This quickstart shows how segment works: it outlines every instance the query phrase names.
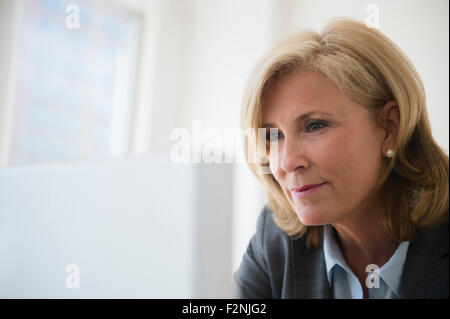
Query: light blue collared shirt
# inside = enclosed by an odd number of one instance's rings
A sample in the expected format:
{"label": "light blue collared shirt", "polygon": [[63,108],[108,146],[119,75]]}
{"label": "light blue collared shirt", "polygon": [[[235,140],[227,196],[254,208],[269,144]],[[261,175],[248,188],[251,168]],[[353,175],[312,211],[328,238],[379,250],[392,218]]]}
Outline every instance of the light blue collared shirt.
{"label": "light blue collared shirt", "polygon": [[[336,239],[332,225],[324,225],[324,239],[323,246],[328,282],[332,288],[334,299],[363,299],[363,294],[362,287],[358,279],[353,273],[347,264],[343,256]],[[368,289],[369,293],[369,299],[393,299],[398,298],[403,269],[409,245],[409,241],[403,241],[388,261],[374,273],[378,274],[379,282],[378,288],[374,287]],[[378,281],[375,276],[371,276],[368,283],[372,286]]]}

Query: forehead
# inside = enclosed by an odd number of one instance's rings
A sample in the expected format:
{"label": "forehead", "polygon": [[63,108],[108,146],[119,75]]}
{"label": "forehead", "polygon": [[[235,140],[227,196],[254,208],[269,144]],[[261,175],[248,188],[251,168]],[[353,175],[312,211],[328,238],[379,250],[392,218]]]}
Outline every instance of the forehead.
{"label": "forehead", "polygon": [[308,71],[308,72],[291,73],[282,77],[271,83],[264,93],[262,107],[262,121],[271,121],[280,118],[294,119],[298,114],[315,111],[331,113],[337,115],[348,111],[349,99],[345,97],[334,83],[323,74]]}

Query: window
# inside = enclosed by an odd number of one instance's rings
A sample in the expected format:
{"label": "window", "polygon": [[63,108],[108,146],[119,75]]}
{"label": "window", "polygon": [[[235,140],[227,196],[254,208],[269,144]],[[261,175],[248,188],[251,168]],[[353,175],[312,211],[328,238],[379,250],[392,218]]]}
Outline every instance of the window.
{"label": "window", "polygon": [[[18,1],[15,8],[20,16],[14,32],[15,46],[11,73],[14,79],[8,121],[10,121],[9,144],[6,149],[8,165],[25,164],[40,162],[74,160],[94,160],[128,153],[130,144],[134,97],[134,87],[139,39],[140,17],[105,5],[109,2],[83,1],[77,0],[75,5],[78,12],[69,10],[74,7],[70,1],[36,0],[34,1]],[[79,14],[79,24],[67,26],[66,21],[71,14]]]}

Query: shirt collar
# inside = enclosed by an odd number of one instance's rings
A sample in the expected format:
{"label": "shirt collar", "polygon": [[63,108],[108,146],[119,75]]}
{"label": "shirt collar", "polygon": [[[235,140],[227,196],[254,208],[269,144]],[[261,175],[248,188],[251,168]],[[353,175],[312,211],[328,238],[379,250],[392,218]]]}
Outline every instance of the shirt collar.
{"label": "shirt collar", "polygon": [[409,241],[402,241],[399,246],[395,252],[391,257],[380,269],[380,276],[384,281],[397,296],[399,296],[399,292],[401,281],[401,276],[403,271],[403,267],[406,260],[407,253],[409,245]]}
{"label": "shirt collar", "polygon": [[333,227],[330,225],[324,225],[323,229],[324,231],[323,244],[323,248],[325,260],[328,281],[331,286],[332,280],[333,269],[336,264],[347,270],[348,268],[344,258],[336,240]]}
{"label": "shirt collar", "polygon": [[[395,252],[388,261],[379,270],[380,277],[398,297],[398,294],[401,282],[401,277],[409,245],[409,241],[403,241],[399,246]],[[331,225],[324,225],[323,249],[325,260],[328,282],[332,286],[333,269],[335,265],[338,265],[349,273],[352,273],[346,262],[338,245],[334,229]]]}

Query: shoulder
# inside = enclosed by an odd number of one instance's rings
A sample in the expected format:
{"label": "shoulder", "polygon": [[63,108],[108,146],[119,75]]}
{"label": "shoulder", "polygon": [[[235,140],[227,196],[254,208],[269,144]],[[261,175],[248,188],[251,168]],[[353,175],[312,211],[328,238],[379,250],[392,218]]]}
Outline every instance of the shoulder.
{"label": "shoulder", "polygon": [[274,213],[265,205],[258,216],[256,233],[261,243],[266,245],[271,242],[275,241],[280,242],[284,242],[292,240],[274,221]]}
{"label": "shoulder", "polygon": [[448,257],[449,249],[449,221],[437,226],[423,228],[418,230],[416,239],[411,242],[416,248],[417,251],[423,252],[428,255],[438,257]]}
{"label": "shoulder", "polygon": [[295,239],[285,233],[274,221],[274,214],[266,205],[258,216],[256,232],[251,239],[238,270],[235,275],[235,295],[239,298],[294,298],[301,297],[308,298],[329,296],[326,292],[328,286],[324,273],[323,254],[321,249],[306,249],[305,237]]}
{"label": "shoulder", "polygon": [[417,233],[417,238],[411,241],[409,247],[408,252],[404,266],[402,278],[402,286],[401,295],[405,298],[448,298],[449,292],[449,255],[448,251],[449,245],[449,225],[448,221],[438,226],[430,227],[419,229]]}
{"label": "shoulder", "polygon": [[264,206],[260,213],[258,217],[257,224],[257,233],[258,233],[263,237],[267,235],[268,236],[283,236],[281,237],[288,236],[282,230],[275,222],[273,218],[274,218],[274,213],[267,206]]}
{"label": "shoulder", "polygon": [[[273,220],[272,213],[267,207],[264,207],[259,214],[257,222],[256,232],[251,239],[238,270],[234,276],[234,281],[233,294],[238,298],[271,298],[281,295],[273,288],[281,280],[274,270],[274,263],[278,266],[283,258],[278,257],[277,254],[288,255],[288,250],[279,247],[288,246],[289,237],[277,226]],[[273,240],[277,238],[278,244]]]}
{"label": "shoulder", "polygon": [[293,238],[284,232],[274,221],[274,212],[270,210],[266,205],[260,213],[257,223],[256,237],[261,249],[268,260],[285,260],[293,250],[293,246],[295,246],[295,253],[300,254],[306,250],[306,245],[305,238],[303,237],[296,239]]}

